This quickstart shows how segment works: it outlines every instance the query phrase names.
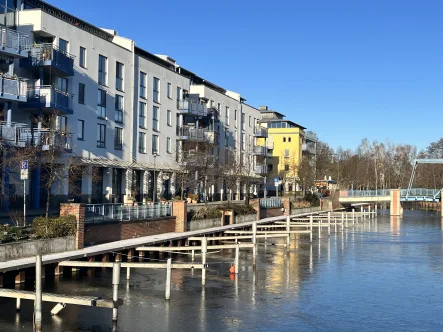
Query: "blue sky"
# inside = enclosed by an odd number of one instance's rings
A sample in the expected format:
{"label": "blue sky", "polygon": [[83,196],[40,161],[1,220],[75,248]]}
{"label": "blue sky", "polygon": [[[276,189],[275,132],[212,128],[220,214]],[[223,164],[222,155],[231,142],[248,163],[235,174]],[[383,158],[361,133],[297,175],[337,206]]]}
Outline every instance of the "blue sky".
{"label": "blue sky", "polygon": [[179,64],[224,88],[238,92],[253,106],[266,105],[285,114],[290,119],[318,133],[319,137],[333,147],[354,147],[364,138],[381,141],[388,139],[394,142],[414,144],[421,148],[443,136],[443,33],[443,0],[336,0],[212,1],[168,1],[48,0],[53,4],[98,26],[117,30],[120,35],[136,40],[137,45],[153,53],[166,54],[176,59]]}

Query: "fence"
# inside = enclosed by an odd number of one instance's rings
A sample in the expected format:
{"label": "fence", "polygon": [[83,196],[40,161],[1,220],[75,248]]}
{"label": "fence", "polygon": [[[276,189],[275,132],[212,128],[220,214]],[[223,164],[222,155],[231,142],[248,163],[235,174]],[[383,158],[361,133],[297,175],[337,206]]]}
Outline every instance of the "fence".
{"label": "fence", "polygon": [[85,208],[85,224],[97,223],[109,221],[114,221],[118,222],[121,221],[140,220],[157,218],[169,216],[172,216],[172,203],[166,202],[168,203],[155,203],[142,205],[142,203],[136,203],[136,205],[128,204],[87,204]]}
{"label": "fence", "polygon": [[293,215],[305,213],[309,213],[322,211],[321,207],[309,207],[307,208],[303,208],[291,209],[291,215]]}
{"label": "fence", "polygon": [[[384,189],[380,190],[356,190],[340,191],[340,197],[369,197],[386,196],[390,196],[391,189]],[[411,188],[408,194],[408,189],[400,189],[400,195],[403,196],[409,195],[407,196],[438,196],[440,189]]]}
{"label": "fence", "polygon": [[264,198],[260,199],[260,208],[266,209],[273,208],[278,208],[283,207],[282,199],[277,197],[274,197],[270,198]]}

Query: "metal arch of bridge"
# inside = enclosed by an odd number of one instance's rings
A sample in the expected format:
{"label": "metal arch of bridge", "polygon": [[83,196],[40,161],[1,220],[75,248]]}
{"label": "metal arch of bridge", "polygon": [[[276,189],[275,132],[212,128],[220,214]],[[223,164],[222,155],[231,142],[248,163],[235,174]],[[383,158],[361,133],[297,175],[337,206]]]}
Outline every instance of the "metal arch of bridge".
{"label": "metal arch of bridge", "polygon": [[[409,195],[411,191],[413,183],[415,176],[416,169],[418,164],[443,164],[443,159],[415,159],[413,163],[413,168],[408,188],[405,196],[407,201],[408,201],[409,196],[413,195]],[[433,201],[436,201],[440,196],[440,194],[441,190],[439,191],[433,195]],[[417,200],[415,199],[414,199],[412,200]]]}

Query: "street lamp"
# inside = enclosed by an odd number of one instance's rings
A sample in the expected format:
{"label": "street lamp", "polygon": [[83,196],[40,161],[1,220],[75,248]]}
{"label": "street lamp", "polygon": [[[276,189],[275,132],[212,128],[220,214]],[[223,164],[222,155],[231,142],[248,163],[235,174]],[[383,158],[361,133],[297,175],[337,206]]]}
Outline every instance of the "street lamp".
{"label": "street lamp", "polygon": [[154,163],[153,178],[153,203],[155,203],[156,197],[156,165],[156,158],[158,155],[156,151],[153,154],[154,159]]}

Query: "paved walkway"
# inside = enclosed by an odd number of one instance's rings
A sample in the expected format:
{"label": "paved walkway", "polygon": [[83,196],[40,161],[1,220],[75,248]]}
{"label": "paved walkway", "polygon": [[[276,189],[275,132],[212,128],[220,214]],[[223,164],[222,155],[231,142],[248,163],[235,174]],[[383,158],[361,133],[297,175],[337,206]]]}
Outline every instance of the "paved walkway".
{"label": "paved walkway", "polygon": [[[198,236],[244,227],[248,227],[252,226],[253,222],[244,222],[244,223],[222,226],[199,230],[180,233],[168,233],[117,241],[93,246],[78,250],[58,253],[45,255],[42,257],[43,265],[48,264],[55,263],[66,260],[70,260],[119,251],[127,249],[132,249],[141,246],[150,245],[177,240],[182,239],[186,239],[193,236]],[[20,269],[31,267],[35,265],[35,257],[29,257],[0,263],[0,273]],[[261,224],[278,221],[285,220],[287,216],[281,216],[277,217],[267,218],[256,221]],[[318,211],[320,212],[306,213],[293,215],[290,217],[300,217],[315,214],[324,213],[329,211]]]}

